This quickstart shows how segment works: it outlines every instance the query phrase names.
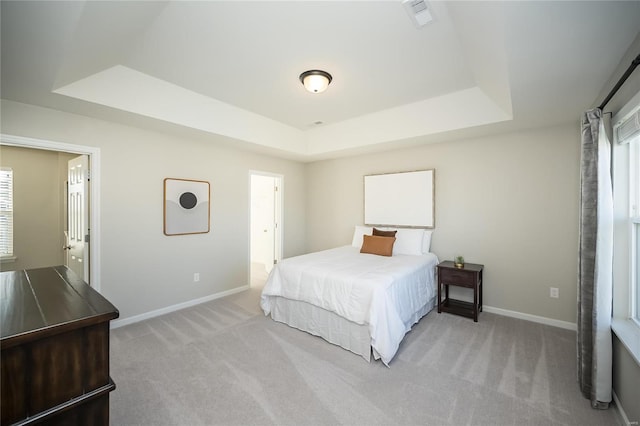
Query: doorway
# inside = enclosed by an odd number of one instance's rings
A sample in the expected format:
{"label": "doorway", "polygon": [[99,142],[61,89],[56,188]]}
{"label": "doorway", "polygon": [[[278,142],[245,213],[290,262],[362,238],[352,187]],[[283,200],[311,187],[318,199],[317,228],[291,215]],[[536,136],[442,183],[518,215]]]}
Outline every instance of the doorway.
{"label": "doorway", "polygon": [[273,267],[282,257],[282,196],[283,176],[254,171],[250,171],[250,287],[255,288],[261,288],[264,284]]}
{"label": "doorway", "polygon": [[89,168],[91,171],[91,177],[88,183],[88,190],[91,195],[88,201],[88,205],[89,215],[88,220],[91,225],[91,228],[86,239],[91,241],[92,248],[89,252],[88,261],[85,266],[89,275],[84,278],[96,291],[100,291],[100,277],[101,273],[100,264],[100,190],[100,149],[96,147],[85,146],[17,136],[4,134],[0,134],[0,145],[55,151],[88,156]]}

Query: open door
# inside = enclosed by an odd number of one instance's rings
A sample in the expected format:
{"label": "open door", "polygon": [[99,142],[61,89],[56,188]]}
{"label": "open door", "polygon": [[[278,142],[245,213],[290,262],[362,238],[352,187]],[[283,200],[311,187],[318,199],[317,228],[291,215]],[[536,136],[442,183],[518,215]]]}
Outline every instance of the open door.
{"label": "open door", "polygon": [[250,189],[251,194],[250,229],[251,285],[260,286],[266,279],[274,264],[281,259],[281,197],[282,177],[279,176],[251,173]]}
{"label": "open door", "polygon": [[89,270],[89,240],[89,182],[90,178],[89,165],[89,157],[85,154],[68,161],[67,219],[66,242],[64,248],[66,252],[65,264],[88,284],[90,275]]}

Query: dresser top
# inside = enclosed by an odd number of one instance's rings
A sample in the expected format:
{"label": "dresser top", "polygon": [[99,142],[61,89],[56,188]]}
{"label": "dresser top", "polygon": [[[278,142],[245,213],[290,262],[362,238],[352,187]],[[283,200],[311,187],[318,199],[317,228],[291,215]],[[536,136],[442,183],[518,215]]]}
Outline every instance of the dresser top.
{"label": "dresser top", "polygon": [[464,271],[464,270],[468,271],[479,272],[483,270],[484,266],[485,265],[465,262],[463,267],[459,267],[461,268],[455,266],[454,262],[450,261],[443,261],[437,265],[438,267],[456,269]]}
{"label": "dresser top", "polygon": [[0,342],[3,348],[22,343],[31,339],[40,338],[77,328],[112,320],[119,316],[118,310],[106,299],[82,280],[65,266],[52,267],[14,271],[0,272]]}

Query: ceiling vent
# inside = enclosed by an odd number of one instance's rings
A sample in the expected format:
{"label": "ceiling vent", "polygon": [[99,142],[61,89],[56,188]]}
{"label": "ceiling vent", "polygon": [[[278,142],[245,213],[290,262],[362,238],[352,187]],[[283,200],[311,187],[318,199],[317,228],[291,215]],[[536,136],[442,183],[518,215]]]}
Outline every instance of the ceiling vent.
{"label": "ceiling vent", "polygon": [[429,4],[423,0],[403,0],[403,5],[408,14],[416,26],[419,28],[433,21],[433,17],[431,13]]}

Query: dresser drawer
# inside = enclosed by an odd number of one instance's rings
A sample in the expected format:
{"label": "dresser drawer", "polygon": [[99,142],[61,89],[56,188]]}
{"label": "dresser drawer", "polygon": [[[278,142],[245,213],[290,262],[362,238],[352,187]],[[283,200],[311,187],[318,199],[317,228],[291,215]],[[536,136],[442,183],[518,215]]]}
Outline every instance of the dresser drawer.
{"label": "dresser drawer", "polygon": [[453,284],[459,286],[470,287],[474,287],[476,284],[477,274],[472,271],[459,270],[448,268],[439,268],[440,282],[444,284]]}

